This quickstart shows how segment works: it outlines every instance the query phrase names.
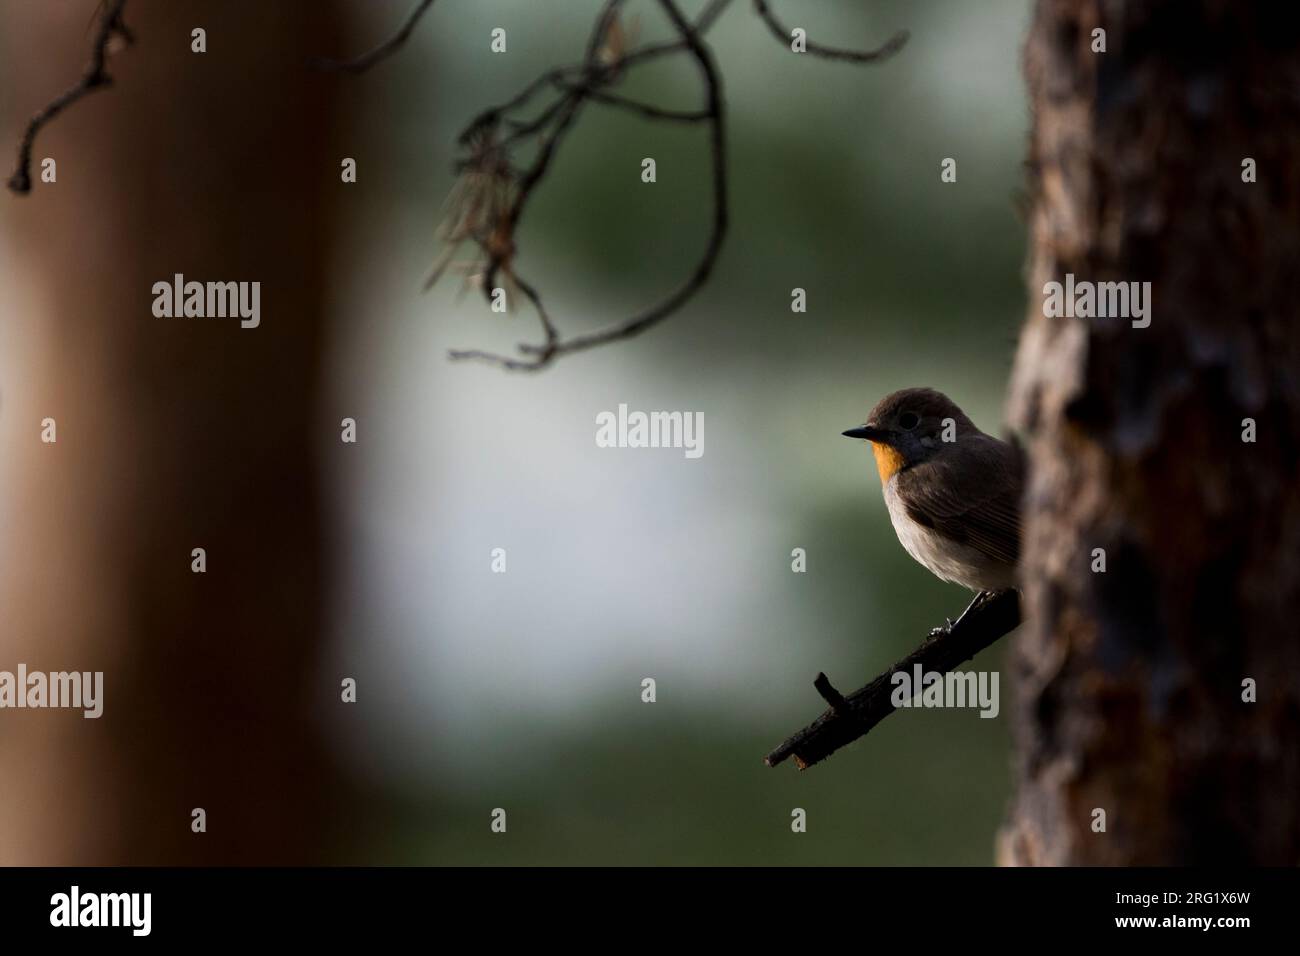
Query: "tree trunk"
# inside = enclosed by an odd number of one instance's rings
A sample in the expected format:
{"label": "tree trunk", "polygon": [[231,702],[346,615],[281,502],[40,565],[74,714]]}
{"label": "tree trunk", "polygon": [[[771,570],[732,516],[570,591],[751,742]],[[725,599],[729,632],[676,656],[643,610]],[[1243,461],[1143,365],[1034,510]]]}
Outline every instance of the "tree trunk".
{"label": "tree trunk", "polygon": [[[308,56],[339,50],[337,4],[141,2],[126,6],[136,43],[110,57],[114,85],[71,106],[39,135],[34,156],[57,159],[57,183],[36,183],[31,197],[3,197],[9,281],[22,287],[25,307],[6,317],[8,335],[24,339],[25,368],[3,383],[3,446],[9,480],[0,589],[0,669],[104,671],[104,716],[91,721],[74,712],[4,711],[0,725],[0,864],[311,863],[323,857],[333,779],[318,723],[338,697],[338,681],[319,672],[326,552],[316,457],[337,433],[338,420],[318,406],[333,205],[339,189],[339,157],[331,145],[338,79],[306,69]],[[0,80],[8,102],[5,143],[13,143],[24,118],[77,79],[89,58],[95,3],[7,6]],[[261,281],[261,326],[243,330],[237,318],[155,318],[152,285],[177,273],[198,281]],[[40,443],[43,417],[56,419],[57,444]],[[190,570],[194,548],[206,548],[207,573]],[[190,50],[194,28],[207,31],[207,53]],[[191,829],[195,808],[206,811],[206,834]]]}
{"label": "tree trunk", "polygon": [[[1018,791],[998,848],[1001,862],[1021,864],[1296,864],[1300,859],[1300,394],[1300,82],[1300,28],[1288,5],[1197,0],[1039,0],[1027,47],[1026,66],[1034,118],[1029,315],[1017,357],[1009,404],[1012,423],[1025,434],[1030,463],[1023,573],[1027,618],[1014,653],[1018,678]],[[1134,327],[1128,318],[1047,318],[1043,285],[1069,274],[1081,281],[1151,282],[1150,327]],[[1258,182],[1243,182],[1243,160],[1257,164]],[[1095,28],[1105,29],[1106,52],[1092,52]],[[1255,420],[1257,441],[1243,441],[1243,419]],[[1258,702],[1243,701],[1245,680],[1257,682]],[[1094,571],[1095,549],[1104,549],[1105,571]]]}

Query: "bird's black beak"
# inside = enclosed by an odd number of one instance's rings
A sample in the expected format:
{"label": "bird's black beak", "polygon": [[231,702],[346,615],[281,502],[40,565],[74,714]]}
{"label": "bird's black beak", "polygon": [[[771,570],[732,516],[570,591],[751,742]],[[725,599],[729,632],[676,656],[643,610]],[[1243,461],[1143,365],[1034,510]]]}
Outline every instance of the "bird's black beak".
{"label": "bird's black beak", "polygon": [[889,435],[885,429],[878,428],[869,424],[864,425],[841,432],[843,436],[853,438],[863,439],[871,441],[883,441]]}

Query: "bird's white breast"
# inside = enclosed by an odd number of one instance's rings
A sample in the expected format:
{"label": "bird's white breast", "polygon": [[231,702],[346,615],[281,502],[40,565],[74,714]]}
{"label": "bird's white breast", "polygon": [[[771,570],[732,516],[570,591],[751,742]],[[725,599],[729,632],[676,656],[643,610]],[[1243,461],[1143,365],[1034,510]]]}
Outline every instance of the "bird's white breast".
{"label": "bird's white breast", "polygon": [[884,487],[884,498],[899,541],[911,556],[934,574],[943,580],[959,584],[972,590],[999,590],[1012,587],[1016,584],[1014,567],[992,558],[975,548],[953,541],[918,523],[908,516],[905,506],[897,492],[897,476],[891,477]]}

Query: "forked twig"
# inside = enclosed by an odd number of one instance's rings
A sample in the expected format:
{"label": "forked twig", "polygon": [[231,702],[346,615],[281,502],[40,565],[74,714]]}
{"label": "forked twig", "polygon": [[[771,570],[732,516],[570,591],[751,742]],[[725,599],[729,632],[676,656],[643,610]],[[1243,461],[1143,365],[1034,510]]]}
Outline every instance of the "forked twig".
{"label": "forked twig", "polygon": [[[676,33],[672,40],[632,49],[619,17],[626,0],[605,0],[581,62],[546,71],[508,101],[481,111],[458,137],[468,154],[458,162],[460,178],[440,236],[447,245],[426,282],[427,289],[446,273],[458,249],[467,242],[476,248],[476,260],[468,263],[469,279],[491,301],[502,283],[517,286],[536,311],[545,338],[541,343],[519,343],[517,357],[475,349],[451,350],[451,359],[485,361],[509,370],[538,371],[562,356],[638,335],[680,310],[709,281],[721,252],[729,221],[725,106],[722,77],[704,36],[729,5],[731,0],[712,0],[692,23],[674,0],[655,0]],[[650,121],[707,125],[711,165],[711,208],[709,233],[695,266],[680,286],[662,301],[626,319],[590,333],[565,338],[546,311],[536,287],[521,280],[515,269],[516,235],[535,191],[548,175],[562,145],[588,101],[623,110]],[[624,96],[611,90],[637,66],[682,52],[695,61],[703,84],[704,106],[696,110],[669,109]],[[360,73],[396,51],[406,40],[432,0],[418,4],[396,35],[357,59],[330,65]],[[884,58],[902,46],[907,34],[899,34],[880,50],[857,53],[809,44],[814,55],[865,62]],[[764,2],[755,9],[774,31],[783,31]],[[515,153],[532,149],[530,161],[516,164]],[[540,108],[529,115],[520,114],[549,92]]]}
{"label": "forked twig", "polygon": [[31,118],[19,143],[15,168],[7,183],[8,188],[17,195],[28,195],[31,190],[31,161],[35,139],[39,131],[65,109],[94,91],[111,85],[113,79],[107,72],[108,48],[115,36],[130,46],[135,37],[122,19],[126,0],[107,0],[103,5],[92,48],[92,57],[78,82],[50,102]]}
{"label": "forked twig", "polygon": [[898,672],[909,673],[919,664],[924,672],[947,673],[992,644],[1015,628],[1021,621],[1019,594],[1014,589],[991,594],[972,604],[956,623],[934,632],[931,637],[905,658],[862,688],[845,697],[834,688],[824,674],[818,673],[813,686],[830,707],[820,717],[790,737],[766,756],[765,763],[774,767],[792,756],[802,771],[867,733],[894,711],[892,675]]}

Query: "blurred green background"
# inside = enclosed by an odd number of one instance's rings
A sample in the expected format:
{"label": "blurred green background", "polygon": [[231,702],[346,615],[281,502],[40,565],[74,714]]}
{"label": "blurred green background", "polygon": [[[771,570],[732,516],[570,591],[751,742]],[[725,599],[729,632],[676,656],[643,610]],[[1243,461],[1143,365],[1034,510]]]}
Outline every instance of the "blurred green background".
{"label": "blurred green background", "polygon": [[[362,178],[346,195],[348,227],[338,253],[333,390],[340,407],[360,410],[368,453],[333,482],[343,552],[331,670],[357,674],[363,695],[335,729],[356,782],[376,809],[349,834],[346,856],[356,861],[418,863],[987,864],[1009,790],[1009,686],[995,721],[971,711],[904,711],[812,771],[764,767],[761,756],[823,710],[810,680],[821,669],[845,692],[866,682],[966,604],[968,594],[933,578],[896,543],[866,446],[839,437],[889,390],[928,384],[949,393],[985,430],[1000,434],[1000,405],[1023,305],[1024,232],[1016,210],[1028,120],[1019,68],[1027,2],[777,2],[780,17],[823,43],[870,48],[905,27],[912,40],[892,61],[864,67],[794,55],[769,35],[746,2],[736,2],[708,35],[723,69],[730,141],[731,230],[712,282],[683,311],[642,338],[564,359],[538,377],[447,361],[448,347],[507,349],[538,336],[531,314],[496,315],[450,280],[421,296],[461,127],[487,105],[507,99],[541,71],[581,58],[598,0],[450,3],[435,6],[404,53],[355,81],[361,103],[349,133]],[[665,295],[689,272],[708,234],[708,179],[704,129],[651,123],[593,104],[564,145],[521,230],[518,269],[541,289],[557,322],[570,333],[617,321]],[[619,406],[704,412],[705,456],[693,462],[674,450],[596,449],[595,414]],[[664,105],[692,109],[701,95],[694,63],[684,56],[636,70],[619,92]],[[408,6],[376,3],[352,33],[382,37]],[[632,4],[642,43],[668,36],[654,5]],[[488,51],[493,27],[507,29],[508,54]],[[507,549],[508,573],[490,574],[490,550]],[[640,160],[657,159],[658,183],[640,183]],[[489,832],[494,807],[508,810],[507,835]],[[658,702],[640,702],[641,678],[657,679]],[[807,314],[790,312],[792,288],[808,290]],[[808,811],[807,834],[790,832],[793,807]],[[793,547],[807,549],[808,573],[791,573]],[[939,181],[943,158],[957,159],[957,183]],[[1000,669],[1001,644],[971,666]]]}

